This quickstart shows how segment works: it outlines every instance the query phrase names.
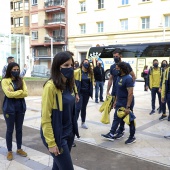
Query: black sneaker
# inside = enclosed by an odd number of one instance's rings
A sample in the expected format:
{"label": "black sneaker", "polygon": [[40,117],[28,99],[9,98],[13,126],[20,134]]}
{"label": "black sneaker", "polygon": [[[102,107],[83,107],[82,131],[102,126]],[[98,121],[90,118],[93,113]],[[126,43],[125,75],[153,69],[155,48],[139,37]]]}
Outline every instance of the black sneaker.
{"label": "black sneaker", "polygon": [[150,115],[155,114],[155,111],[153,110],[149,113]]}
{"label": "black sneaker", "polygon": [[72,147],[76,147],[76,145],[73,141]]}
{"label": "black sneaker", "polygon": [[167,116],[168,115],[163,115],[158,119],[160,120],[164,120]]}
{"label": "black sneaker", "polygon": [[106,139],[111,140],[109,141],[114,141],[114,136],[112,136],[110,132],[107,134],[102,134],[100,135]]}
{"label": "black sneaker", "polygon": [[125,142],[125,144],[131,144],[135,142],[136,142],[136,138],[135,137],[131,138],[133,137],[129,137]]}
{"label": "black sneaker", "polygon": [[104,102],[104,100],[100,100],[100,102]]}
{"label": "black sneaker", "polygon": [[168,136],[164,136],[164,138],[169,139],[170,139],[170,135],[166,135]]}
{"label": "black sneaker", "polygon": [[124,133],[119,133],[115,135],[114,138],[115,139],[122,139],[120,138],[124,137]]}
{"label": "black sneaker", "polygon": [[168,121],[170,121],[170,116],[168,116]]}

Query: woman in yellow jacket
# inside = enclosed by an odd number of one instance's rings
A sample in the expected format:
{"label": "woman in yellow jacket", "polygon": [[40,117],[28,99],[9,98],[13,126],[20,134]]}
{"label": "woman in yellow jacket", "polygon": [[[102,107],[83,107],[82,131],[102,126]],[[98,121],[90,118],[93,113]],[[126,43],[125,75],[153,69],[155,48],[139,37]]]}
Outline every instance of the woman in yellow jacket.
{"label": "woman in yellow jacket", "polygon": [[76,87],[74,81],[74,67],[73,69],[74,62],[72,56],[69,52],[60,52],[55,55],[52,65],[51,72],[51,76],[49,80],[45,84],[43,88],[42,101],[42,110],[41,127],[40,132],[42,140],[44,144],[47,148],[53,158],[53,165],[52,170],[74,170],[71,158],[70,153],[74,138],[74,135],[78,135],[76,136],[79,137],[77,124],[77,120],[75,114],[75,102],[78,98]]}
{"label": "woman in yellow jacket", "polygon": [[7,128],[6,135],[6,141],[8,152],[7,157],[8,161],[13,159],[12,146],[12,139],[14,127],[15,124],[16,133],[17,152],[16,150],[16,152],[18,155],[26,157],[27,155],[28,154],[21,149],[22,143],[22,128],[26,109],[26,105],[24,97],[28,96],[27,88],[24,80],[19,76],[20,74],[20,68],[18,64],[14,62],[13,62],[8,65],[5,77],[3,78],[1,83],[2,87],[2,89],[5,94],[3,105],[3,112],[6,123]]}

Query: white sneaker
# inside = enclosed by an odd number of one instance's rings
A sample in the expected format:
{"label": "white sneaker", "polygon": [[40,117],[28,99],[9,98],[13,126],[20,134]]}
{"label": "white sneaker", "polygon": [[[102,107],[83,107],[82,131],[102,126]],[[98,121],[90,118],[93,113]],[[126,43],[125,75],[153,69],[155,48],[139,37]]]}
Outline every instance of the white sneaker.
{"label": "white sneaker", "polygon": [[82,128],[87,129],[88,129],[87,125],[84,123],[82,123],[81,126]]}

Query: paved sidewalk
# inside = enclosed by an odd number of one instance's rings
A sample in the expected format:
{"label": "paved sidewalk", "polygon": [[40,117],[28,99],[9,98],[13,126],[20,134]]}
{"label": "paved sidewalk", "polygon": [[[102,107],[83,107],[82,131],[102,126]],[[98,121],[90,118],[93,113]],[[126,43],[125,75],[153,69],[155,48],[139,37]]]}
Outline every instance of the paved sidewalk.
{"label": "paved sidewalk", "polygon": [[[129,134],[129,129],[127,125],[125,128],[125,137],[119,140],[112,142],[106,140],[101,137],[101,133],[108,133],[111,125],[102,124],[100,121],[102,114],[98,111],[102,103],[96,104],[94,100],[90,99],[87,110],[87,120],[86,122],[89,128],[87,130],[80,128],[80,134],[81,138],[76,140],[77,147],[72,149],[72,154],[73,162],[76,170],[83,168],[86,169],[104,169],[102,168],[120,170],[125,168],[130,170],[131,169],[147,170],[154,169],[170,169],[170,139],[166,139],[162,136],[170,134],[170,124],[167,120],[159,121],[160,114],[149,115],[151,108],[151,96],[150,92],[143,92],[143,82],[136,82],[135,90],[135,103],[134,112],[136,116],[137,128],[136,134],[137,142],[131,145],[125,145],[124,142]],[[24,124],[24,133],[23,142],[24,148],[28,153],[29,160],[38,164],[39,168],[34,170],[50,169],[52,163],[51,158],[45,148],[40,144],[39,133],[41,110],[41,96],[32,96],[26,98],[27,108]],[[0,115],[1,120],[0,123],[0,128],[4,130],[4,131],[0,130],[0,144],[1,148],[0,155],[0,170],[12,169],[10,170],[21,168],[18,170],[33,169],[35,168],[28,166],[28,158],[23,158],[23,163],[20,162],[21,158],[16,157],[12,162],[7,161],[5,157],[6,153],[5,138],[5,125],[3,122],[3,116]],[[114,110],[113,109],[110,115],[112,121]],[[79,121],[79,127],[80,125],[80,119]]]}

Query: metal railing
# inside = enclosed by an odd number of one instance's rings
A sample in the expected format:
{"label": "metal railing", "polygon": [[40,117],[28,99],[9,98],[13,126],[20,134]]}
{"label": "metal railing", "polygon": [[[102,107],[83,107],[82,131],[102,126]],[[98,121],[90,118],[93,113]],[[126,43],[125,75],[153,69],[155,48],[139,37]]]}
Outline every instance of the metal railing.
{"label": "metal railing", "polygon": [[50,24],[57,24],[64,23],[65,25],[65,19],[53,19],[49,20],[45,20],[45,25]]}
{"label": "metal railing", "polygon": [[[65,37],[61,36],[57,37],[52,37],[53,39],[53,43],[56,42],[61,42],[65,41]],[[45,37],[45,43],[50,43],[51,41],[52,40],[47,37]]]}
{"label": "metal railing", "polygon": [[56,6],[64,6],[65,5],[65,1],[63,0],[52,0],[54,1],[50,0],[49,1],[44,3],[45,7]]}

